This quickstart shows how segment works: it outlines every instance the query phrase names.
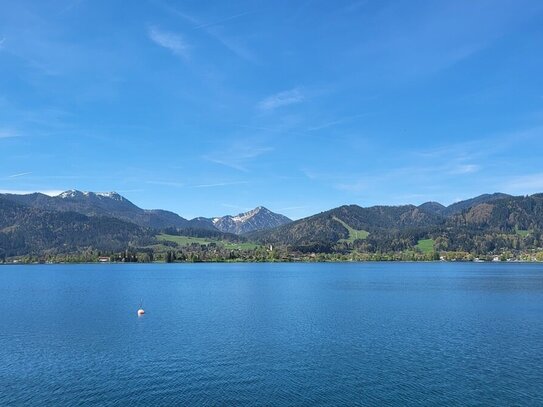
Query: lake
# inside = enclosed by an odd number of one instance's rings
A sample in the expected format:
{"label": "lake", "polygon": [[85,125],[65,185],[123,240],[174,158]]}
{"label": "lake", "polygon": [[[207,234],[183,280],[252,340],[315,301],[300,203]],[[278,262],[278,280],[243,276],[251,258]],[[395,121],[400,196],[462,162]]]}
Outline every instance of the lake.
{"label": "lake", "polygon": [[[152,405],[267,406],[502,405],[543,405],[543,264],[412,263],[329,263],[319,264],[111,264],[0,266],[0,405]],[[146,312],[141,318],[136,314],[141,298]]]}

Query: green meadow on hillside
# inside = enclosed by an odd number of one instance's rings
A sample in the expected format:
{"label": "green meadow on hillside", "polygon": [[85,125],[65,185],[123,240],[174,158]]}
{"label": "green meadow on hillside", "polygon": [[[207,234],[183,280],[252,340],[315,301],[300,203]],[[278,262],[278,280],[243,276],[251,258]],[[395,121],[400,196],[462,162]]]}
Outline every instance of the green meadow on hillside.
{"label": "green meadow on hillside", "polygon": [[165,234],[160,234],[155,237],[161,241],[167,241],[176,243],[180,246],[188,246],[192,244],[197,244],[201,245],[206,246],[213,243],[221,246],[227,249],[234,250],[250,250],[254,249],[259,246],[255,243],[247,242],[232,242],[220,240],[216,240],[211,238],[205,238],[185,236],[181,236]]}
{"label": "green meadow on hillside", "polygon": [[425,254],[433,252],[434,250],[435,241],[432,239],[420,239],[415,247]]}
{"label": "green meadow on hillside", "polygon": [[341,239],[340,242],[346,242],[351,243],[359,239],[363,240],[367,238],[369,236],[369,232],[364,230],[358,230],[351,227],[343,221],[338,218],[334,216],[333,219],[342,224],[349,232],[349,238],[345,239]]}

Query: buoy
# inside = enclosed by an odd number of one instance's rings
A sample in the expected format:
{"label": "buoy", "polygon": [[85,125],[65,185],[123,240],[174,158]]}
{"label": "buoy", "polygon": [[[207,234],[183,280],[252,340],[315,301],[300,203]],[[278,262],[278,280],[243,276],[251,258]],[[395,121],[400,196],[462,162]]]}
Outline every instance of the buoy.
{"label": "buoy", "polygon": [[138,310],[137,313],[138,316],[141,316],[145,314],[145,312],[143,308],[143,299],[140,300],[140,305]]}

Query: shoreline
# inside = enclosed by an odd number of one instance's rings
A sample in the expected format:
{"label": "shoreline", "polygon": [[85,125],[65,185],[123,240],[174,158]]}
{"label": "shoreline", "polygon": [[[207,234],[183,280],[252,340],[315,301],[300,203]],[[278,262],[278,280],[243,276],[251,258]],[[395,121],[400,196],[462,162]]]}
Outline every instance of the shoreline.
{"label": "shoreline", "polygon": [[150,262],[63,262],[8,262],[0,263],[0,267],[5,266],[51,265],[121,265],[152,264],[161,265],[170,264],[174,265],[185,264],[333,264],[356,263],[360,264],[373,263],[464,263],[487,264],[543,264],[543,261],[531,260],[517,260],[495,261],[454,260],[346,260],[316,261],[301,261],[205,261],[191,262],[187,261],[169,262],[160,261]]}

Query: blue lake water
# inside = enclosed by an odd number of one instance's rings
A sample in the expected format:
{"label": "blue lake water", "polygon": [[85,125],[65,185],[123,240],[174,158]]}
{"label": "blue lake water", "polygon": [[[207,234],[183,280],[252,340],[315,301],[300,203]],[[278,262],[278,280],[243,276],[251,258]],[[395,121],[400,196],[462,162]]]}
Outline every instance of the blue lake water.
{"label": "blue lake water", "polygon": [[[224,264],[60,265],[0,266],[0,405],[198,405],[221,406],[267,405],[279,406],[396,405],[543,405],[543,264],[414,263],[341,264]],[[147,314],[140,318],[135,314],[142,297]]]}

